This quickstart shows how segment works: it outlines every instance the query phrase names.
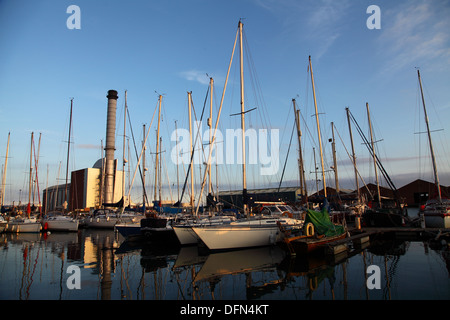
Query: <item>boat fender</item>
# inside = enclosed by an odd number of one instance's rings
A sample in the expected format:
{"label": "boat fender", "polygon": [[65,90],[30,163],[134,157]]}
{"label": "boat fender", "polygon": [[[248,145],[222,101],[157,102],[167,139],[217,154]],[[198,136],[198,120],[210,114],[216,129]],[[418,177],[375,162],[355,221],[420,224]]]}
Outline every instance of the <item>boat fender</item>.
{"label": "boat fender", "polygon": [[45,222],[44,227],[44,231],[47,231],[48,229],[48,224],[49,223]]}
{"label": "boat fender", "polygon": [[313,236],[314,234],[314,225],[311,223],[307,223],[304,228],[304,233],[305,231],[306,236]]}

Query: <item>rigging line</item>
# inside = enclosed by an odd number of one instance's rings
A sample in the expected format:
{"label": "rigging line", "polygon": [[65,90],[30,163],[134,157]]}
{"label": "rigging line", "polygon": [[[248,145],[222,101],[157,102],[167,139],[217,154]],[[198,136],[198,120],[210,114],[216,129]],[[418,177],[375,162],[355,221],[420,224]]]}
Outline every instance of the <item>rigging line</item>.
{"label": "rigging line", "polygon": [[[158,104],[156,104],[156,108],[155,108],[149,128],[148,128],[146,136],[144,140],[144,145],[142,149],[141,154],[138,158],[137,166],[139,167],[139,171],[141,172],[140,166],[138,165],[139,163],[143,152],[145,152],[144,148],[146,141],[147,138],[154,119],[155,114],[158,107]],[[136,168],[135,171],[133,178],[131,182],[130,187],[128,194],[128,199],[130,196],[136,173]],[[144,193],[145,197],[148,203],[148,199],[145,190],[145,185],[143,185]],[[124,210],[124,207],[121,209]],[[131,118],[129,117],[128,117],[129,119]],[[134,136],[133,139],[134,141]],[[142,178],[142,173],[141,176]],[[127,109],[128,111],[128,108]],[[130,126],[131,128],[131,125]]]}
{"label": "rigging line", "polygon": [[374,150],[370,147],[370,144],[368,140],[365,136],[356,120],[350,111],[350,115],[352,119],[355,124],[359,134],[364,141],[368,149],[370,154],[375,157],[377,166],[380,170],[386,181],[390,187],[393,191],[396,198],[398,201],[397,190],[395,186],[387,173],[381,163],[377,155],[375,154],[374,156]]}
{"label": "rigging line", "polygon": [[283,170],[281,176],[280,182],[278,188],[278,193],[280,190],[281,186],[285,170],[289,154],[291,145],[292,143],[293,136],[295,129],[295,121],[292,130],[289,144],[288,148],[284,165]]}
{"label": "rigging line", "polygon": [[[355,166],[353,163],[353,158],[350,154],[345,145],[342,138],[339,133],[339,132],[336,127],[336,132],[347,154],[353,166]],[[356,171],[359,177],[362,181],[372,199],[374,198],[373,195],[369,189],[367,185],[364,180],[356,166]]]}
{"label": "rigging line", "polygon": [[[178,206],[181,204],[181,200],[183,199],[184,194],[188,178],[189,178],[189,174],[193,174],[194,173],[190,173],[190,166],[189,164],[188,169],[186,175],[185,180],[180,198],[179,197],[178,202],[174,205]],[[198,128],[194,143],[192,147],[192,151],[191,156],[190,163],[193,161],[195,148],[200,129]],[[206,104],[209,91],[209,87],[204,101],[204,104],[200,119],[200,123],[202,121]],[[193,112],[194,110],[194,118],[197,119],[196,116],[195,108],[193,104],[193,101],[191,101]],[[202,147],[203,149],[203,145],[201,143]]]}
{"label": "rigging line", "polygon": [[[134,147],[136,158],[139,158],[136,146],[136,143],[132,126],[131,119],[129,112],[129,108],[127,108],[127,110],[128,120],[130,125],[130,129],[132,137]],[[141,168],[141,166],[138,166],[141,180],[143,187],[144,196],[146,200],[147,203],[149,203],[145,187],[145,183]],[[124,198],[123,200],[125,201]],[[156,109],[155,110],[156,112]],[[130,189],[131,191],[131,188]]]}

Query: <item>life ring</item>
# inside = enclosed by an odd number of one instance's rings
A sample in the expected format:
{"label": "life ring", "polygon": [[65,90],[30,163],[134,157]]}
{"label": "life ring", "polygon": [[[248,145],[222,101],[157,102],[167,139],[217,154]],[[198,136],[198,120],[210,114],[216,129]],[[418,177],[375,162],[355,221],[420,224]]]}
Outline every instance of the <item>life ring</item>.
{"label": "life ring", "polygon": [[304,233],[305,231],[306,236],[313,236],[314,234],[314,225],[311,223],[307,223],[304,228]]}

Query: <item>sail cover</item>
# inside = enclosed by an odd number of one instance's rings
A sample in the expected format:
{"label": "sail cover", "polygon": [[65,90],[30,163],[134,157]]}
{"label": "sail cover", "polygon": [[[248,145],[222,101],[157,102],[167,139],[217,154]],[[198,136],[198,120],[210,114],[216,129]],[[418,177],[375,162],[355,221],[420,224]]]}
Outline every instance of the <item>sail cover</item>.
{"label": "sail cover", "polygon": [[323,207],[321,211],[317,211],[309,209],[307,210],[307,214],[305,220],[305,225],[311,222],[314,226],[315,233],[320,235],[331,236],[339,235],[345,232],[345,230],[343,226],[333,224],[330,219],[328,212],[328,206],[326,202]]}

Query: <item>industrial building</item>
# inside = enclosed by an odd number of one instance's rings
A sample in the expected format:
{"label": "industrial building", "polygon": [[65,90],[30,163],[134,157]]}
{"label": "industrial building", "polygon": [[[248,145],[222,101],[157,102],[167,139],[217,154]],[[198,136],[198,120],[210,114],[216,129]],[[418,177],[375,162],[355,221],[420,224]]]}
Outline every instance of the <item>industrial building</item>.
{"label": "industrial building", "polygon": [[[101,174],[102,170],[101,163],[101,159],[91,168],[87,168],[74,171],[71,174],[71,183],[67,185],[67,203],[68,201],[67,209],[70,211],[88,211],[93,208],[98,208],[105,202],[102,198],[102,184],[103,180]],[[66,185],[62,184],[45,189],[43,195],[43,208],[50,212],[56,210],[61,210],[64,206]],[[118,203],[122,198],[122,171],[115,170],[114,177],[113,195],[112,203]]]}

